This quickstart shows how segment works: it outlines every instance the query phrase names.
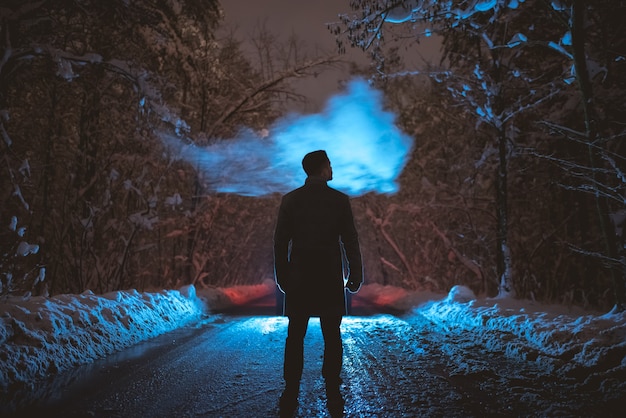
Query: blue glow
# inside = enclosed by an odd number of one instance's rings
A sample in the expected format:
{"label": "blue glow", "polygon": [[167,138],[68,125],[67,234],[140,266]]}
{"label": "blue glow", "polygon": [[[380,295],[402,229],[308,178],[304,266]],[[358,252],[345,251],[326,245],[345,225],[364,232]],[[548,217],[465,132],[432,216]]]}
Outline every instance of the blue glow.
{"label": "blue glow", "polygon": [[517,0],[513,0],[509,2],[508,7],[508,8],[513,9],[517,9],[519,6],[519,4]]}
{"label": "blue glow", "polygon": [[478,65],[477,63],[474,70],[474,74],[477,79],[481,80],[482,78],[482,71],[480,69],[479,63]]}
{"label": "blue glow", "polygon": [[422,6],[421,2],[417,0],[407,0],[388,11],[387,15],[384,18],[386,22],[395,24],[399,24],[404,23],[410,21],[416,21],[412,14],[421,11]]}
{"label": "blue glow", "polygon": [[548,46],[561,53],[567,57],[571,59],[573,59],[573,55],[568,52],[560,45],[552,41],[551,40],[548,44]]}
{"label": "blue glow", "polygon": [[478,11],[484,12],[492,9],[496,6],[497,2],[497,0],[485,0],[481,1],[475,5],[475,9]]}
{"label": "blue glow", "polygon": [[571,46],[572,44],[572,39],[571,32],[569,31],[562,37],[561,42],[562,45]]}
{"label": "blue glow", "polygon": [[301,158],[308,152],[318,149],[326,149],[332,164],[334,178],[329,185],[355,197],[369,192],[382,193],[394,193],[398,191],[397,178],[405,165],[412,146],[412,138],[400,131],[395,125],[395,115],[383,109],[382,94],[369,86],[365,80],[359,79],[349,82],[346,91],[331,98],[322,113],[307,115],[292,115],[278,121],[263,135],[245,129],[235,138],[221,141],[204,148],[181,144],[178,138],[166,135],[161,136],[168,146],[177,148],[180,157],[200,168],[210,189],[220,192],[251,196],[261,196],[277,192],[283,193],[303,184],[305,176],[301,166]]}
{"label": "blue glow", "polygon": [[559,1],[557,0],[555,0],[550,3],[555,11],[563,11],[567,10],[567,6]]}
{"label": "blue glow", "polygon": [[515,47],[523,43],[527,42],[527,38],[524,34],[520,33],[516,33],[511,39],[506,46],[511,47]]}
{"label": "blue glow", "polygon": [[573,63],[570,68],[570,77],[568,77],[564,78],[564,82],[567,84],[572,84],[576,79],[576,73],[575,66]]}

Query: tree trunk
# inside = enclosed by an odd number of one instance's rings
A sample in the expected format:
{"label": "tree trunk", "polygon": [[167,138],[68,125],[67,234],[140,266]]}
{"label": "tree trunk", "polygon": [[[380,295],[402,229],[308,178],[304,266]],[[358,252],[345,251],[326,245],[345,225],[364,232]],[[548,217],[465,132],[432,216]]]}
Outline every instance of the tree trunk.
{"label": "tree trunk", "polygon": [[496,231],[497,243],[497,272],[499,279],[499,296],[504,297],[514,296],[514,290],[512,284],[512,263],[510,250],[508,240],[508,207],[507,172],[508,168],[507,151],[507,140],[505,132],[505,127],[501,126],[498,130],[498,154],[499,158],[498,171],[496,175],[496,209],[497,227]]}

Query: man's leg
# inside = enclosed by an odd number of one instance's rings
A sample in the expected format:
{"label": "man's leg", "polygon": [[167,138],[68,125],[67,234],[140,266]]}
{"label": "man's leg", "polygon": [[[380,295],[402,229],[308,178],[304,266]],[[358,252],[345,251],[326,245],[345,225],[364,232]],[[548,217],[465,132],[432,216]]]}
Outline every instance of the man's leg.
{"label": "man's leg", "polygon": [[285,388],[280,398],[279,406],[280,410],[279,415],[282,417],[291,417],[297,408],[300,382],[303,366],[304,339],[307,329],[309,317],[305,316],[289,316],[288,333],[285,345],[284,360],[284,370],[283,374],[285,382]]}
{"label": "man's leg", "polygon": [[324,341],[324,358],[322,372],[326,382],[326,388],[327,404],[331,417],[343,417],[344,400],[341,394],[340,389],[341,380],[340,375],[342,367],[342,356],[343,352],[341,336],[340,332],[341,316],[332,316],[328,317],[321,317],[320,320]]}
{"label": "man's leg", "polygon": [[342,367],[342,358],[343,352],[340,328],[342,316],[326,316],[320,318],[320,322],[324,341],[324,359],[323,363],[322,374],[327,383],[340,384],[340,375]]}
{"label": "man's leg", "polygon": [[284,359],[284,377],[285,381],[288,386],[294,384],[299,385],[302,374],[303,365],[304,339],[307,329],[309,317],[305,316],[295,316],[289,318],[288,329],[288,333],[285,346]]}

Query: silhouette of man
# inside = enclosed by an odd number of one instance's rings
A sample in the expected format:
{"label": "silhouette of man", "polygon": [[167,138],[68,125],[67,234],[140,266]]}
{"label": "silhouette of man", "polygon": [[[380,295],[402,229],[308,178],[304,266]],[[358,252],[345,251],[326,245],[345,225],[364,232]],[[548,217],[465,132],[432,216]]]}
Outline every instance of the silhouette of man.
{"label": "silhouette of man", "polygon": [[[285,312],[289,319],[284,355],[284,372],[285,388],[280,400],[281,416],[289,416],[295,412],[303,366],[303,345],[310,317],[319,317],[324,341],[324,353],[322,374],[325,379],[328,405],[329,409],[343,409],[343,400],[340,393],[342,358],[343,351],[340,330],[342,318],[346,311],[344,286],[352,293],[359,291],[363,278],[362,263],[357,233],[348,196],[328,186],[327,181],[332,180],[332,169],[330,161],[325,151],[319,150],[304,155],[302,165],[307,177],[304,185],[284,195],[281,202],[274,237],[275,276],[277,284],[285,295]],[[344,269],[347,273],[348,281],[344,284]]]}

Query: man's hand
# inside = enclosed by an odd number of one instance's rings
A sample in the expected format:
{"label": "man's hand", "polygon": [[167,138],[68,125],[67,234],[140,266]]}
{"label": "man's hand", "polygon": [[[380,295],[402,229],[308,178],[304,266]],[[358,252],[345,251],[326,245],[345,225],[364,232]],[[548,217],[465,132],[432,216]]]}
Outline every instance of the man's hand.
{"label": "man's hand", "polygon": [[346,287],[350,293],[357,293],[359,290],[361,286],[361,282],[360,281],[350,280],[350,278],[347,282]]}

